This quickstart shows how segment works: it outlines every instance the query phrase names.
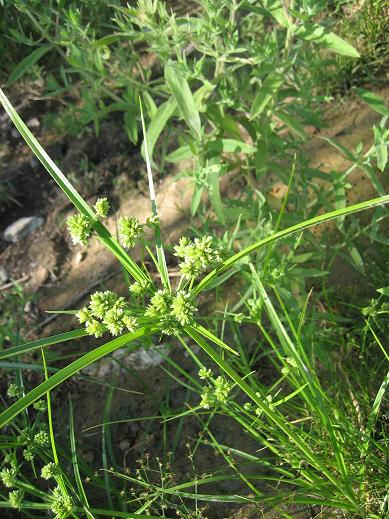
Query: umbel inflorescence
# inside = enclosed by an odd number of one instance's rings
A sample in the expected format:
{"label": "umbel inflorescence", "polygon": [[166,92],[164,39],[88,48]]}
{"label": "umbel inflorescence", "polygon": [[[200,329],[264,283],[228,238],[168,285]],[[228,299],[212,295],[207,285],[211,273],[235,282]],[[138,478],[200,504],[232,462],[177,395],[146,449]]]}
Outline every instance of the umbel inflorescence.
{"label": "umbel inflorescence", "polygon": [[[194,281],[206,271],[217,266],[222,260],[223,253],[211,236],[204,236],[193,240],[183,237],[174,248],[174,255],[180,259],[179,267],[181,278],[175,291],[165,287],[159,290],[150,278],[135,282],[129,286],[130,301],[108,290],[95,292],[91,297],[88,305],[78,311],[76,315],[80,323],[85,325],[87,333],[97,338],[108,332],[115,337],[126,331],[133,332],[141,325],[157,326],[163,334],[177,335],[183,327],[192,323],[197,309],[190,289]],[[67,223],[73,243],[85,245],[90,237],[98,217],[107,218],[110,204],[106,198],[97,199],[95,206],[96,216],[95,220],[81,214],[69,217]],[[119,219],[118,224],[119,241],[124,248],[132,248],[144,235],[144,227],[137,218],[125,216]],[[145,225],[153,230],[160,226],[157,215],[148,218]],[[135,303],[142,299],[142,305]]]}

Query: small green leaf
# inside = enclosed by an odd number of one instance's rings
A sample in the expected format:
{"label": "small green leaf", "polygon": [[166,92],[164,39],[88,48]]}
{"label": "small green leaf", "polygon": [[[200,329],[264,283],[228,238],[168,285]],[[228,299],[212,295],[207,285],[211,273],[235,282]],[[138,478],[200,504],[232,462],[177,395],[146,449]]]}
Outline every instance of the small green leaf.
{"label": "small green leaf", "polygon": [[131,142],[136,145],[138,140],[138,129],[136,117],[134,112],[126,111],[124,115],[125,129],[126,127],[128,137]]}
{"label": "small green leaf", "polygon": [[201,201],[202,195],[204,188],[202,185],[196,184],[194,190],[191,206],[191,213],[193,217],[196,213],[198,209],[199,205]]}
{"label": "small green leaf", "polygon": [[183,117],[190,128],[194,130],[195,133],[199,138],[201,134],[201,122],[198,110],[197,110],[195,101],[187,81],[180,71],[175,63],[169,61],[165,67],[165,78],[176,100],[178,106]]}
{"label": "small green leaf", "polygon": [[49,51],[52,49],[52,46],[48,44],[42,46],[35,50],[25,58],[15,67],[10,76],[6,84],[7,87],[11,86],[14,83],[19,79],[35,64]]}
{"label": "small green leaf", "polygon": [[321,25],[312,23],[306,23],[294,31],[296,35],[308,41],[310,41],[321,46],[329,49],[338,54],[355,58],[361,57],[355,48],[347,42]]}
{"label": "small green leaf", "polygon": [[382,288],[378,289],[377,288],[377,292],[378,292],[384,295],[385,296],[389,296],[389,286],[385,287]]}
{"label": "small green leaf", "polygon": [[275,97],[275,95],[281,86],[283,82],[282,77],[277,73],[272,73],[265,79],[262,86],[256,95],[250,111],[250,120],[251,120],[260,115],[266,107],[271,100]]}
{"label": "small green leaf", "polygon": [[225,219],[223,209],[223,205],[221,199],[220,193],[219,178],[220,166],[217,166],[208,172],[207,178],[209,183],[209,194],[211,203],[213,208],[221,223],[225,225]]}
{"label": "small green leaf", "polygon": [[207,143],[206,148],[207,152],[212,152],[213,154],[228,153],[241,153],[248,154],[255,153],[258,149],[254,146],[239,140],[231,139],[219,139]]}
{"label": "small green leaf", "polygon": [[308,137],[302,125],[292,116],[283,111],[279,111],[274,114],[291,129],[290,130],[303,140],[306,140]]}
{"label": "small green leaf", "polygon": [[169,162],[174,163],[191,158],[193,154],[189,145],[183,145],[172,152],[165,156],[165,160]]}
{"label": "small green leaf", "polygon": [[388,151],[387,146],[384,142],[380,142],[375,145],[375,149],[377,161],[377,165],[381,172],[384,172],[384,170],[388,161]]}
{"label": "small green leaf", "polygon": [[[147,135],[148,150],[150,159],[152,162],[153,152],[154,148],[160,135],[164,129],[168,121],[173,114],[177,106],[175,99],[172,97],[167,101],[159,106],[148,127],[146,135]],[[145,157],[144,142],[142,148],[142,155],[144,159]]]}
{"label": "small green leaf", "polygon": [[389,116],[389,108],[385,106],[383,98],[374,93],[362,88],[355,88],[356,91],[359,97],[371,107],[375,111],[381,115],[385,116]]}

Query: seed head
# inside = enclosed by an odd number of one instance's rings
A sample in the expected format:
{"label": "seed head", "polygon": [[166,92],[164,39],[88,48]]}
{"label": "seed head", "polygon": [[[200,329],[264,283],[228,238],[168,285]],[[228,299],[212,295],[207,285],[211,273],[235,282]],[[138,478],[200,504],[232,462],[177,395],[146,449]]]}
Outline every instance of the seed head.
{"label": "seed head", "polygon": [[98,338],[102,336],[105,330],[105,329],[102,323],[95,319],[92,319],[86,323],[86,331],[88,335],[92,335]]}
{"label": "seed head", "polygon": [[24,496],[24,492],[22,489],[18,489],[11,492],[10,492],[8,497],[11,507],[15,509],[20,509],[21,507]]}
{"label": "seed head", "polygon": [[98,198],[94,206],[97,215],[103,218],[107,218],[110,208],[110,204],[107,198]]}
{"label": "seed head", "polygon": [[72,501],[69,495],[63,493],[61,488],[58,486],[52,490],[52,497],[51,510],[55,515],[56,519],[61,519],[65,517],[72,511],[73,505]]}
{"label": "seed head", "polygon": [[34,443],[39,446],[42,447],[47,446],[49,443],[49,436],[47,432],[43,430],[34,435]]}
{"label": "seed head", "polygon": [[142,227],[140,223],[137,218],[125,216],[120,218],[118,223],[119,231],[119,238],[120,242],[124,247],[129,248],[134,247],[137,240],[142,234]]}
{"label": "seed head", "polygon": [[140,297],[144,296],[147,292],[150,286],[150,282],[147,280],[141,280],[130,285],[129,289],[131,293],[138,297]]}
{"label": "seed head", "polygon": [[21,393],[17,385],[13,383],[11,383],[8,387],[7,392],[7,396],[11,398],[19,398],[21,395]]}
{"label": "seed head", "polygon": [[43,479],[48,480],[56,476],[59,472],[58,468],[56,464],[52,462],[49,463],[42,467],[41,472],[41,476]]}
{"label": "seed head", "polygon": [[212,268],[222,261],[222,255],[220,250],[213,242],[213,238],[210,236],[204,236],[200,238],[196,238],[192,241],[185,238],[180,238],[178,246],[174,247],[176,256],[184,260],[179,265],[183,276],[189,279],[196,278],[209,268]]}
{"label": "seed head", "polygon": [[193,315],[197,310],[191,299],[191,294],[181,290],[173,297],[171,305],[171,315],[183,326],[187,325],[193,321]]}
{"label": "seed head", "polygon": [[124,315],[123,318],[123,322],[124,326],[128,329],[129,332],[133,333],[138,326],[138,321],[136,318],[136,317],[129,315]]}
{"label": "seed head", "polygon": [[89,218],[82,214],[78,213],[78,214],[67,217],[67,226],[74,245],[79,244],[86,245],[91,234],[92,228],[92,222]]}
{"label": "seed head", "polygon": [[0,478],[3,484],[6,488],[11,488],[15,486],[16,480],[17,472],[15,468],[3,468],[0,472]]}
{"label": "seed head", "polygon": [[45,400],[41,399],[33,403],[34,410],[35,409],[40,412],[44,413],[47,409],[47,404]]}
{"label": "seed head", "polygon": [[91,320],[92,320],[92,314],[91,310],[86,307],[84,307],[81,309],[75,314],[80,324],[86,323]]}
{"label": "seed head", "polygon": [[104,292],[96,292],[91,296],[89,308],[93,316],[102,319],[105,315],[115,304],[117,300],[117,295],[110,291],[106,291]]}

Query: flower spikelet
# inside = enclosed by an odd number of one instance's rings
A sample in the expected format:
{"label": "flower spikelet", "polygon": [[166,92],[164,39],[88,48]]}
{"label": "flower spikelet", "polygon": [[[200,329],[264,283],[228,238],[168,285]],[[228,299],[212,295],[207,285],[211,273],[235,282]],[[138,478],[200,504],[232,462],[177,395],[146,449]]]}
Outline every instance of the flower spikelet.
{"label": "flower spikelet", "polygon": [[78,213],[79,214],[69,216],[67,219],[67,227],[72,238],[73,244],[77,244],[86,245],[91,234],[92,228],[92,222],[89,218],[82,214]]}
{"label": "flower spikelet", "polygon": [[108,290],[104,292],[96,292],[91,296],[90,303],[89,307],[93,316],[101,319],[104,318],[107,311],[113,307],[117,300],[117,295],[112,292]]}
{"label": "flower spikelet", "polygon": [[137,218],[125,216],[120,218],[118,223],[119,231],[119,238],[120,242],[124,247],[129,248],[134,247],[137,240],[142,234],[142,226]]}
{"label": "flower spikelet", "polygon": [[98,338],[102,336],[105,330],[105,329],[102,323],[95,319],[92,319],[86,323],[86,331],[88,335],[92,335]]}
{"label": "flower spikelet", "polygon": [[24,492],[22,489],[18,489],[11,492],[10,492],[8,497],[11,507],[15,509],[20,509],[21,507],[24,496]]}
{"label": "flower spikelet", "polygon": [[48,480],[56,476],[59,472],[58,468],[56,464],[52,462],[49,463],[42,467],[41,472],[41,476],[43,479]]}
{"label": "flower spikelet", "polygon": [[61,519],[68,516],[67,515],[71,512],[73,505],[71,498],[66,494],[64,494],[59,486],[58,486],[52,490],[52,498],[51,509],[54,514],[56,519]]}
{"label": "flower spikelet", "polygon": [[140,297],[144,296],[147,292],[150,286],[150,282],[147,280],[141,280],[139,281],[134,283],[130,285],[129,289],[132,294],[138,297]]}
{"label": "flower spikelet", "polygon": [[171,313],[174,318],[183,326],[187,325],[193,321],[193,315],[197,310],[191,299],[191,294],[181,290],[173,297],[171,305]]}
{"label": "flower spikelet", "polygon": [[3,484],[6,488],[11,488],[15,486],[17,472],[15,468],[3,468],[0,472],[0,478]]}
{"label": "flower spikelet", "polygon": [[110,204],[107,198],[98,198],[94,206],[97,215],[103,218],[107,218],[110,208]]}

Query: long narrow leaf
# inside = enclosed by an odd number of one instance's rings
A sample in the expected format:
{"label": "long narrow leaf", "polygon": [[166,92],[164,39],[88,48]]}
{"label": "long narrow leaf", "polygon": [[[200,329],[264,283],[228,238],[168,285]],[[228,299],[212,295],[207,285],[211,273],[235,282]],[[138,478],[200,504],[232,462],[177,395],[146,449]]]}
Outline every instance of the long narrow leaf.
{"label": "long narrow leaf", "polygon": [[121,263],[137,281],[146,279],[146,275],[126,253],[104,225],[100,221],[96,220],[96,216],[93,210],[85,201],[48,155],[19,116],[2,90],[0,88],[0,101],[12,121],[24,139],[35,155],[64,193],[80,212],[92,220],[95,220],[94,229],[97,233],[99,239],[117,258]]}
{"label": "long narrow leaf", "polygon": [[0,359],[8,358],[17,355],[29,352],[37,349],[42,348],[63,342],[79,338],[88,335],[84,327],[80,329],[74,330],[38,340],[23,344],[1,351],[0,352]]}
{"label": "long narrow leaf", "polygon": [[389,194],[378,198],[376,198],[341,209],[333,211],[317,216],[273,234],[249,246],[237,253],[227,260],[222,263],[218,268],[212,271],[200,281],[193,291],[194,294],[198,294],[206,288],[216,277],[230,268],[241,259],[256,250],[268,244],[306,229],[337,218],[369,209],[384,204],[389,203]]}
{"label": "long narrow leaf", "polygon": [[128,333],[109,342],[95,349],[76,360],[52,376],[46,381],[42,383],[12,405],[3,412],[0,416],[0,428],[6,425],[25,409],[35,401],[42,397],[46,392],[54,388],[73,375],[101,358],[111,353],[117,349],[138,339],[149,335],[157,331],[157,328],[142,328],[133,333]]}

